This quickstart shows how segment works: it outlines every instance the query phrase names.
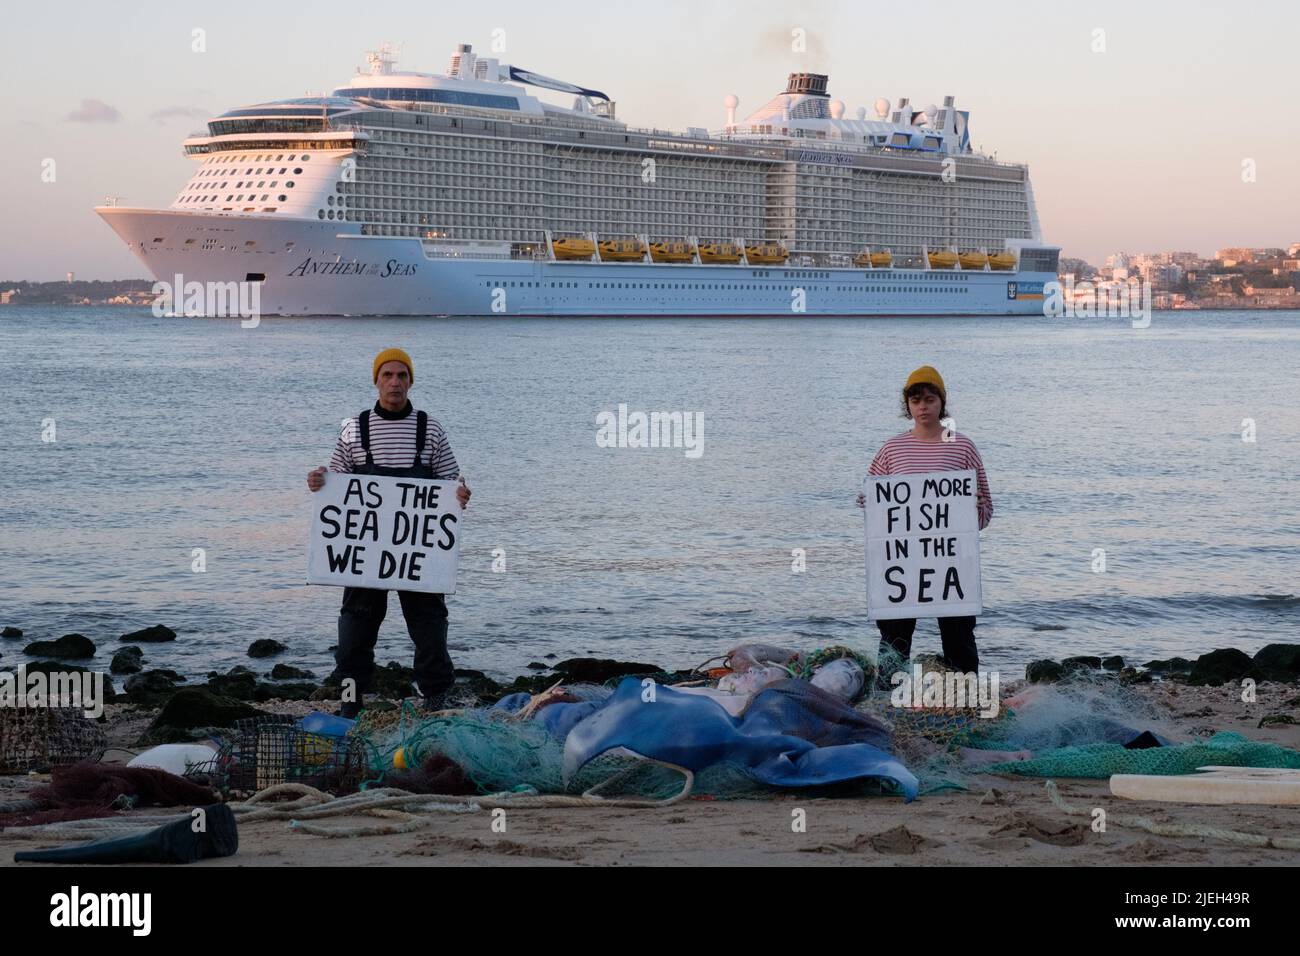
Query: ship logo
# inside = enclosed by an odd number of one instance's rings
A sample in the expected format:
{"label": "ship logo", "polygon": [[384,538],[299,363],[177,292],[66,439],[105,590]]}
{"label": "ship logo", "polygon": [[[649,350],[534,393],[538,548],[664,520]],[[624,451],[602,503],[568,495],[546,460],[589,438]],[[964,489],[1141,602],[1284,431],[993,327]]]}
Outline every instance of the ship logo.
{"label": "ship logo", "polygon": [[1017,283],[1013,281],[1007,282],[1007,297],[1009,300],[1013,300],[1017,298]]}

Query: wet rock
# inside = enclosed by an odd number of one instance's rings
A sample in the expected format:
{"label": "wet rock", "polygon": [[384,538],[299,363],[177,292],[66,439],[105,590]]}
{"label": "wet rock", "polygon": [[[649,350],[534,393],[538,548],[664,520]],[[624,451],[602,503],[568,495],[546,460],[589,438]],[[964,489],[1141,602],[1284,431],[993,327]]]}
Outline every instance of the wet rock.
{"label": "wet rock", "polygon": [[1152,673],[1148,671],[1140,671],[1136,668],[1130,667],[1125,667],[1119,672],[1118,678],[1123,685],[1146,684],[1152,683],[1154,679]]}
{"label": "wet rock", "polygon": [[1270,725],[1293,725],[1300,723],[1291,715],[1277,713],[1267,715],[1260,719],[1256,729],[1260,729]]}
{"label": "wet rock", "polygon": [[252,698],[259,703],[271,700],[310,700],[312,694],[318,690],[318,685],[313,682],[289,682],[274,684],[263,682],[256,685]]}
{"label": "wet rock", "polygon": [[1118,655],[1103,658],[1100,665],[1103,670],[1115,672],[1120,672],[1124,670],[1125,666],[1124,659]]}
{"label": "wet rock", "polygon": [[40,641],[29,643],[24,649],[24,653],[35,656],[64,659],[84,659],[93,657],[96,652],[96,645],[82,634],[74,633],[65,635],[54,641]]}
{"label": "wet rock", "polygon": [[123,642],[136,643],[156,643],[174,641],[177,636],[175,631],[163,625],[158,624],[122,635],[119,640]]}
{"label": "wet rock", "polygon": [[1254,655],[1253,661],[1256,670],[1269,679],[1287,681],[1300,680],[1300,644],[1269,644]]}
{"label": "wet rock", "polygon": [[23,631],[17,627],[7,626],[0,630],[0,637],[12,639],[22,638],[23,634]]}
{"label": "wet rock", "polygon": [[1102,664],[1100,657],[1092,656],[1074,656],[1063,659],[1061,663],[1062,668],[1067,674],[1079,671],[1092,670],[1097,670],[1101,668]]}
{"label": "wet rock", "polygon": [[455,690],[458,697],[471,697],[483,702],[495,702],[501,695],[501,685],[496,681],[480,671],[468,669],[455,669],[455,675],[456,681]]}
{"label": "wet rock", "polygon": [[120,650],[114,654],[110,664],[110,672],[116,674],[136,674],[142,670],[144,661],[142,649],[134,644]]}
{"label": "wet rock", "polygon": [[[42,660],[31,662],[21,665],[27,673],[42,673],[47,674],[63,672],[79,672],[84,673],[90,671],[87,667],[56,660]],[[8,668],[11,672],[14,668]]]}
{"label": "wet rock", "polygon": [[1189,674],[1194,666],[1194,662],[1186,658],[1180,657],[1174,657],[1163,660],[1154,660],[1147,662],[1144,666],[1147,670],[1155,674],[1175,675],[1180,674]]}
{"label": "wet rock", "polygon": [[546,670],[550,669],[550,665],[538,662],[531,662],[525,665],[527,669],[534,670]]}
{"label": "wet rock", "polygon": [[248,649],[248,656],[254,658],[263,658],[273,656],[287,650],[287,646],[278,641],[271,639],[258,639],[253,642]]}
{"label": "wet rock", "polygon": [[545,655],[544,654],[544,658],[548,660],[553,660],[558,656],[553,653],[549,653]]}
{"label": "wet rock", "polygon": [[631,676],[642,676],[662,673],[662,668],[656,665],[594,658],[572,658],[555,664],[553,670],[558,674],[564,676],[568,683],[584,683],[603,684],[613,679]]}
{"label": "wet rock", "polygon": [[224,675],[213,671],[209,674],[206,689],[212,694],[243,701],[253,700],[259,683],[256,675],[240,664]]}
{"label": "wet rock", "polygon": [[176,690],[176,676],[174,671],[150,670],[137,673],[127,678],[123,686],[124,690],[133,703],[149,706],[156,706],[172,696]]}
{"label": "wet rock", "polygon": [[1203,655],[1197,659],[1187,680],[1191,685],[1220,686],[1229,681],[1236,681],[1254,674],[1254,663],[1250,656],[1239,650],[1230,648],[1215,650]]}
{"label": "wet rock", "polygon": [[230,728],[238,720],[262,715],[262,712],[241,701],[213,694],[205,688],[178,690],[167,702],[147,730],[142,742],[151,744],[171,742],[182,742],[203,738],[209,728]]}
{"label": "wet rock", "polygon": [[307,670],[283,664],[276,664],[270,673],[270,677],[274,680],[287,680],[314,679],[314,674]]}
{"label": "wet rock", "polygon": [[1053,660],[1039,660],[1030,663],[1026,669],[1026,679],[1031,683],[1052,683],[1060,680],[1065,674],[1064,667]]}
{"label": "wet rock", "polygon": [[336,687],[322,686],[312,693],[308,699],[314,701],[337,701],[339,695]]}

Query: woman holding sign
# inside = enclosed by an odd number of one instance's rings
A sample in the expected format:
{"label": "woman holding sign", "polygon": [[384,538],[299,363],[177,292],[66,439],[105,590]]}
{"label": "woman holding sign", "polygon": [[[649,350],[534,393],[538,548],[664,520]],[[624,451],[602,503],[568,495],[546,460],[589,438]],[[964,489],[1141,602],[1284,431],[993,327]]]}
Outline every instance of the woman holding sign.
{"label": "woman holding sign", "polygon": [[[903,416],[915,422],[912,429],[889,439],[879,449],[869,468],[869,476],[917,474],[973,469],[977,475],[976,508],[980,530],[987,526],[994,511],[982,460],[974,444],[966,437],[945,429],[943,422],[948,417],[945,385],[937,370],[930,366],[922,366],[911,373],[902,389]],[[938,617],[945,662],[959,672],[970,673],[978,670],[978,655],[974,634],[975,616]],[[881,635],[881,656],[889,649],[906,661],[910,656],[911,644],[916,623],[914,619],[883,619],[876,621]],[[859,507],[865,507],[865,497],[860,494],[857,500]]]}

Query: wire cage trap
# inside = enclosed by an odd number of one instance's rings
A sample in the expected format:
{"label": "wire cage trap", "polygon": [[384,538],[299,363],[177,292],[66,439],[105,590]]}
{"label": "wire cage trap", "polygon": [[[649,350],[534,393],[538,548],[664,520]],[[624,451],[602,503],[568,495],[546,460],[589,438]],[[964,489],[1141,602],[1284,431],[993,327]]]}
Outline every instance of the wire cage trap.
{"label": "wire cage trap", "polygon": [[102,754],[106,746],[106,734],[102,726],[90,718],[78,707],[42,706],[38,707],[0,707],[0,774],[17,774],[31,772],[47,772],[57,767],[67,766]]}
{"label": "wire cage trap", "polygon": [[335,793],[350,793],[356,791],[365,777],[367,765],[360,742],[351,736],[341,737],[309,732],[301,727],[298,719],[287,715],[269,715],[237,720],[232,737],[224,743],[214,763],[225,791],[254,792],[279,784],[296,783]]}

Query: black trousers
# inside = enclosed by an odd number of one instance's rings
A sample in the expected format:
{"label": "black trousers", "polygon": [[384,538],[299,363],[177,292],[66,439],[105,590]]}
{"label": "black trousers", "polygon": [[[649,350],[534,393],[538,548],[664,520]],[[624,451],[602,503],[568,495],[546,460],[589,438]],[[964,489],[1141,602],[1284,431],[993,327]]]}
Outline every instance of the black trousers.
{"label": "black trousers", "polygon": [[[938,618],[943,650],[943,656],[948,666],[960,672],[969,673],[978,671],[978,655],[974,634],[977,618],[972,616]],[[917,619],[890,619],[876,621],[881,634],[880,651],[892,650],[905,661],[910,657],[912,639]]]}
{"label": "black trousers", "polygon": [[[447,650],[448,613],[443,594],[400,591],[399,596],[409,635],[415,646],[414,669],[416,682],[422,695],[432,696],[448,689],[455,683],[453,665]],[[386,614],[389,591],[375,589],[345,588],[338,624],[339,638],[335,658],[338,679],[353,678],[360,694],[369,691],[374,669],[374,651],[380,626]]]}

